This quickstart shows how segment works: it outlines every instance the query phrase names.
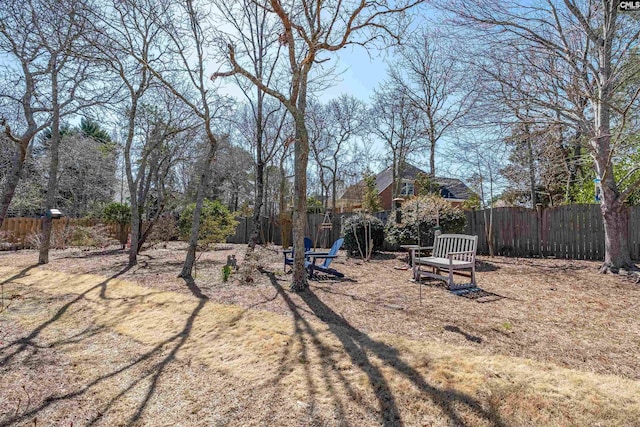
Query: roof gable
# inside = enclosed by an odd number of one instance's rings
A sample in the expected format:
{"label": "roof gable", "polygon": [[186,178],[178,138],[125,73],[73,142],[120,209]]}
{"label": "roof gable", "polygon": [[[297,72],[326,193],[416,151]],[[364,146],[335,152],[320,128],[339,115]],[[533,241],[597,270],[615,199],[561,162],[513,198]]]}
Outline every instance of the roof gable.
{"label": "roof gable", "polygon": [[[474,192],[460,180],[455,178],[439,177],[435,177],[434,182],[438,185],[440,195],[447,199],[452,199],[467,200],[473,196]],[[393,181],[392,167],[388,167],[376,175],[376,189],[380,193],[390,186]],[[364,191],[364,181],[361,181],[356,184],[348,187],[340,198],[343,199],[357,199],[361,198]],[[420,173],[427,174],[426,172],[410,164],[405,162],[401,172],[401,179],[414,181]]]}

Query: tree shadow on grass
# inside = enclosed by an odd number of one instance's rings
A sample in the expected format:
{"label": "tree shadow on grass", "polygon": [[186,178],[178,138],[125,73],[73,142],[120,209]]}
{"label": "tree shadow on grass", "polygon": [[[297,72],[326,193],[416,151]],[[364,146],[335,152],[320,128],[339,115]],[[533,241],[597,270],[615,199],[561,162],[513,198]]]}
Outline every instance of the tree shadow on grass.
{"label": "tree shadow on grass", "polygon": [[[270,272],[264,272],[277,292],[277,295],[283,298],[294,318],[294,336],[302,350],[296,355],[291,355],[292,346],[287,346],[280,360],[279,368],[275,377],[270,384],[276,386],[276,394],[284,392],[277,386],[294,368],[296,364],[300,364],[305,372],[306,386],[309,392],[310,401],[307,407],[308,416],[313,417],[316,407],[315,393],[316,385],[308,362],[311,350],[315,349],[321,356],[321,375],[324,385],[331,395],[337,418],[346,426],[346,412],[343,404],[332,381],[331,374],[335,374],[351,401],[360,401],[358,395],[347,378],[339,370],[335,369],[336,361],[333,356],[334,350],[322,342],[316,329],[300,313],[308,311],[303,308],[298,307],[289,294],[280,284],[274,274]],[[277,408],[273,407],[269,414],[265,415],[264,419],[272,419]],[[313,348],[309,347],[306,337],[310,338]],[[367,407],[370,412],[375,412],[375,408]]]}
{"label": "tree shadow on grass", "polygon": [[33,269],[40,266],[38,265],[40,264],[34,264],[32,265],[24,268],[19,272],[8,278],[0,282],[0,285],[4,285],[16,280],[26,277],[28,272]]}
{"label": "tree shadow on grass", "polygon": [[[192,279],[187,282],[187,286],[198,300],[198,304],[191,312],[180,331],[156,345],[150,350],[144,353],[131,362],[107,374],[99,376],[85,385],[71,392],[59,395],[52,394],[48,396],[37,406],[27,411],[28,407],[22,412],[0,421],[2,427],[15,424],[36,416],[42,411],[59,402],[76,398],[85,394],[102,383],[121,374],[125,374],[124,381],[130,380],[131,370],[142,363],[149,361],[164,354],[169,345],[172,349],[156,363],[144,370],[144,373],[132,381],[103,407],[99,410],[97,416],[88,421],[88,425],[94,425],[122,398],[133,389],[147,379],[149,384],[143,397],[132,416],[128,420],[127,425],[132,425],[139,421],[153,396],[156,392],[158,382],[166,367],[174,360],[176,355],[190,336],[196,318],[208,301]],[[50,318],[41,324],[25,337],[17,340],[0,349],[5,350],[15,347],[13,351],[0,359],[0,367],[8,365],[11,360],[31,346],[37,347],[35,341],[43,331],[62,317],[69,308],[86,297],[88,293],[100,289],[100,298],[105,298],[107,285],[113,279],[125,273],[127,268],[76,296],[73,300],[66,303]],[[80,341],[98,333],[100,328],[92,331],[90,327],[66,340],[59,340],[55,342],[61,344]],[[17,275],[8,280],[16,280]],[[21,277],[27,274],[24,270]],[[244,311],[237,316],[242,317]],[[234,322],[240,319],[233,319]]]}
{"label": "tree shadow on grass", "polygon": [[[350,325],[344,318],[336,313],[321,300],[317,296],[313,291],[308,290],[299,294],[304,302],[315,316],[328,325],[330,332],[341,342],[342,346],[354,365],[358,367],[367,375],[378,402],[382,424],[386,426],[400,426],[404,424],[392,390],[379,367],[372,363],[371,355],[375,356],[385,365],[394,369],[396,373],[406,378],[445,413],[452,425],[466,425],[456,408],[461,406],[496,426],[505,426],[504,422],[500,418],[498,414],[485,410],[479,402],[472,397],[463,393],[448,389],[440,389],[427,383],[421,374],[403,360],[398,350],[383,342],[374,340],[366,334]],[[270,275],[272,285],[277,288],[287,303],[294,316],[297,334],[303,333],[297,325],[305,325],[306,330],[313,332],[311,325],[302,318],[298,308],[277,282],[274,275]],[[317,338],[312,333],[312,342],[316,344]]]}

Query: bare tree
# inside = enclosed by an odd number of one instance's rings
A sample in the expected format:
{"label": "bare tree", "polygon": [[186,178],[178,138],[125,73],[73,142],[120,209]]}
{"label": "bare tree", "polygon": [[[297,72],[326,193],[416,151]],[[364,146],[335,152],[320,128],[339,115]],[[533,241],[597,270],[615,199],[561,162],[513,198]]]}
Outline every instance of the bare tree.
{"label": "bare tree", "polygon": [[420,122],[420,112],[402,87],[392,81],[383,83],[380,89],[375,91],[371,108],[371,115],[373,119],[372,132],[381,139],[389,150],[391,158],[392,178],[392,198],[398,197],[400,193],[401,178],[406,161],[424,146],[422,135],[423,131]]}
{"label": "bare tree", "polygon": [[[268,11],[253,0],[243,0],[236,2],[221,1],[217,0],[215,3],[223,17],[235,30],[226,37],[232,37],[234,43],[241,46],[248,61],[248,66],[255,77],[267,86],[271,86],[273,80],[277,75],[278,58],[281,50],[278,40],[278,32],[277,21]],[[255,160],[255,185],[253,218],[254,230],[249,241],[249,249],[252,251],[262,233],[260,217],[264,200],[265,174],[265,168],[275,151],[277,138],[268,140],[266,130],[271,120],[280,118],[280,124],[284,123],[284,119],[279,107],[268,102],[268,94],[260,87],[237,76],[236,80],[249,104],[252,115],[252,129],[246,129],[245,134],[251,136]]]}
{"label": "bare tree", "polygon": [[[143,58],[145,62],[154,62],[164,53],[157,28],[152,20],[144,19],[145,14],[160,14],[164,5],[153,0],[133,1],[115,1],[103,10],[94,10],[94,33],[100,36],[93,44],[96,51],[95,58],[107,66],[118,79],[125,95],[126,105],[123,109],[126,117],[125,134],[123,145],[123,153],[128,191],[130,195],[131,211],[131,230],[140,230],[141,209],[137,196],[144,174],[137,173],[140,169],[144,170],[149,154],[149,150],[142,150],[138,153],[134,152],[137,135],[137,120],[141,110],[144,96],[152,85],[152,76],[148,69],[136,58]],[[139,233],[133,232],[131,236],[131,246],[129,252],[129,266],[137,264]]]}
{"label": "bare tree", "polygon": [[[640,44],[640,28],[632,17],[617,13],[618,2],[611,0],[577,2],[573,0],[558,2],[549,0],[534,2],[527,6],[503,2],[448,2],[463,24],[472,25],[495,50],[512,52],[508,57],[502,56],[514,68],[523,63],[536,72],[527,74],[527,78],[534,81],[546,78],[553,84],[560,84],[560,93],[567,103],[549,96],[549,90],[537,90],[540,86],[511,86],[520,99],[529,98],[543,116],[560,119],[589,138],[589,148],[594,161],[597,176],[601,181],[602,202],[601,207],[605,231],[605,257],[601,272],[616,271],[622,268],[632,268],[626,228],[629,214],[625,201],[640,185],[640,180],[625,182],[622,189],[613,172],[617,150],[624,142],[623,133],[627,119],[637,111],[640,86],[630,90],[625,97],[617,96],[630,77],[640,73],[640,64],[636,60],[632,66],[628,59]],[[496,79],[508,82],[514,79],[504,79],[504,66],[495,69],[491,74]],[[575,98],[581,96],[588,101],[585,109],[576,108]],[[550,59],[540,62],[540,57]],[[534,58],[539,59],[534,63],[530,62]]]}
{"label": "bare tree", "polygon": [[[312,154],[317,165],[323,192],[323,201],[325,209],[330,206],[335,209],[339,182],[353,165],[349,153],[349,148],[356,143],[356,139],[365,135],[369,129],[370,122],[367,118],[367,110],[365,104],[352,96],[344,94],[339,97],[330,101],[326,104],[316,103],[308,115],[310,123],[310,142]],[[332,199],[329,205],[329,194]]]}
{"label": "bare tree", "polygon": [[37,134],[51,123],[50,107],[45,99],[40,98],[39,94],[50,75],[50,63],[45,45],[46,41],[38,33],[37,11],[47,6],[46,2],[7,0],[0,5],[0,51],[8,60],[2,64],[3,72],[3,81],[0,97],[1,106],[0,115],[0,122],[8,141],[15,145],[9,172],[3,185],[0,203],[0,227],[3,222],[19,181],[30,144]]}
{"label": "bare tree", "polygon": [[[88,17],[84,13],[83,3],[75,1],[53,2],[46,11],[41,10],[36,20],[36,30],[43,43],[43,47],[47,53],[50,88],[48,90],[51,114],[50,160],[45,205],[46,212],[55,207],[58,188],[59,151],[61,140],[61,118],[109,100],[107,96],[102,97],[102,91],[89,91],[88,86],[96,82],[96,64],[85,59],[82,35],[89,29]],[[39,250],[39,264],[48,264],[52,225],[52,217],[46,214],[43,220],[41,242]]]}
{"label": "bare tree", "polygon": [[[135,193],[131,195],[131,199],[136,199],[136,205],[140,207],[138,211],[137,229],[132,229],[132,241],[135,233],[137,244],[136,250],[139,253],[154,227],[165,211],[170,199],[167,193],[173,167],[180,161],[184,159],[186,152],[193,147],[191,141],[199,136],[199,124],[193,117],[190,110],[170,92],[159,88],[148,93],[151,97],[147,97],[141,108],[137,118],[137,127],[141,135],[139,151],[143,154],[136,170],[136,179],[138,186]],[[142,226],[145,221],[146,227]]]}
{"label": "bare tree", "polygon": [[458,129],[461,122],[473,106],[476,90],[473,75],[468,73],[460,56],[456,53],[455,44],[445,38],[440,32],[421,32],[409,42],[398,49],[398,60],[390,69],[391,79],[402,89],[413,105],[421,112],[424,136],[428,140],[430,175],[434,178],[436,171],[435,158],[436,146],[442,137],[451,132],[455,125]]}
{"label": "bare tree", "polygon": [[289,71],[285,92],[273,85],[268,85],[243,64],[241,56],[245,54],[230,41],[227,46],[230,71],[215,73],[213,77],[239,75],[247,79],[266,93],[279,100],[287,109],[292,116],[295,124],[295,190],[293,228],[295,254],[291,290],[302,291],[308,287],[304,262],[304,235],[306,228],[306,174],[309,151],[309,136],[305,120],[309,80],[316,65],[327,60],[321,55],[337,51],[351,44],[367,45],[377,40],[383,35],[395,36],[390,18],[422,2],[418,0],[406,2],[400,1],[391,6],[385,3],[361,1],[346,1],[335,3],[307,0],[292,2],[281,0],[254,0],[254,2],[278,19],[282,31],[278,38],[281,44],[286,47],[286,59]]}
{"label": "bare tree", "polygon": [[[214,30],[208,17],[209,11],[207,3],[188,0],[181,4],[159,10],[155,13],[147,11],[140,12],[167,41],[167,49],[171,54],[170,59],[161,61],[151,61],[146,57],[134,54],[135,59],[171,92],[183,102],[201,121],[207,140],[210,145],[207,156],[207,162],[200,177],[189,244],[183,268],[179,276],[188,280],[192,279],[192,271],[196,253],[202,207],[204,201],[205,187],[211,173],[211,165],[215,160],[216,152],[219,142],[221,131],[220,120],[225,119],[231,108],[230,100],[219,96],[215,88],[211,86],[206,72],[207,61],[211,59],[209,52],[212,40],[206,36]],[[186,85],[174,75],[176,71],[186,76]]]}

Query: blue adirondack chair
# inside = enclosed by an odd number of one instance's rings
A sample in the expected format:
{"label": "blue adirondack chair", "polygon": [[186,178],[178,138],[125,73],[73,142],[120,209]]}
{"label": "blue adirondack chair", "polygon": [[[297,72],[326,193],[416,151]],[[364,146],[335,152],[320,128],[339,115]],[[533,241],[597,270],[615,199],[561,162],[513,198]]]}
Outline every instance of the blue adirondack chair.
{"label": "blue adirondack chair", "polygon": [[[286,273],[287,270],[287,266],[292,266],[294,262],[294,253],[293,249],[289,249],[291,250],[285,250],[283,251],[284,259],[284,264],[283,268]],[[310,251],[312,247],[313,246],[312,241],[309,237],[304,237],[304,239],[305,253]]]}
{"label": "blue adirondack chair", "polygon": [[[329,267],[334,258],[336,258],[339,250],[345,240],[342,238],[336,240],[328,253],[310,253],[306,262],[305,260],[305,268],[309,271],[309,276],[311,279],[316,271],[318,271],[341,278],[345,275],[334,269]],[[323,264],[315,264],[318,259],[324,259]]]}

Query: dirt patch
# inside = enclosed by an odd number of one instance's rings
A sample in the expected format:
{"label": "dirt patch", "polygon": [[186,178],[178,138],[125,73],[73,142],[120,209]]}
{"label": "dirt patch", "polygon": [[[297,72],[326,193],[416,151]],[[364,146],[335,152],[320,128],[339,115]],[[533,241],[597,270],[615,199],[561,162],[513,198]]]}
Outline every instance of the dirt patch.
{"label": "dirt patch", "polygon": [[407,425],[576,425],[599,422],[611,425],[633,425],[640,415],[639,328],[635,318],[640,301],[640,288],[615,276],[598,275],[596,262],[485,258],[477,281],[484,290],[496,296],[488,302],[454,295],[439,286],[422,286],[421,305],[418,285],[409,281],[411,272],[393,269],[401,264],[401,254],[388,254],[367,264],[339,258],[333,265],[349,279],[312,281],[310,291],[298,295],[287,291],[290,276],[282,273],[282,258],[278,250],[260,249],[261,264],[269,273],[257,276],[253,286],[220,282],[221,267],[232,252],[242,263],[244,246],[203,254],[195,282],[207,299],[196,298],[177,276],[184,253],[179,246],[145,252],[138,266],[125,271],[126,255],[118,251],[55,251],[48,267],[29,267],[38,255],[29,251],[0,255],[1,272],[5,298],[12,303],[0,316],[0,425],[37,420],[45,424],[104,425],[144,424],[223,425],[395,425],[401,422]]}

